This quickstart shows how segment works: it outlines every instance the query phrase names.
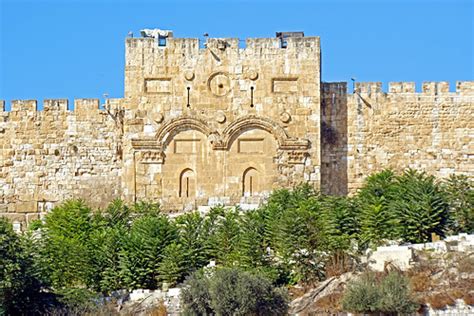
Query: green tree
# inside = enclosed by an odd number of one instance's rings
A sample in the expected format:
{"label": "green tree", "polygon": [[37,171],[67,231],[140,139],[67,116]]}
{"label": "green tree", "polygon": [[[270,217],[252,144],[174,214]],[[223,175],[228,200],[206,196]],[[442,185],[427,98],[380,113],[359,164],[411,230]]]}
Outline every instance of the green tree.
{"label": "green tree", "polygon": [[184,250],[181,244],[178,244],[173,242],[166,247],[163,251],[163,253],[161,256],[161,261],[158,270],[159,280],[168,283],[169,285],[173,285],[183,280],[186,273],[190,272],[189,268],[190,268],[186,261],[186,256],[183,250]]}
{"label": "green tree", "polygon": [[120,255],[121,272],[124,279],[124,283],[131,289],[140,288],[156,289],[158,287],[159,275],[159,269],[165,248],[177,239],[177,229],[173,222],[166,216],[159,213],[150,213],[142,216],[134,220],[129,233],[125,236],[123,249]]}
{"label": "green tree", "polygon": [[379,246],[384,239],[396,239],[399,235],[398,229],[399,225],[397,216],[393,211],[390,206],[393,200],[396,199],[396,177],[392,170],[384,170],[384,171],[371,175],[366,179],[363,186],[359,191],[356,197],[356,204],[359,210],[360,228],[360,239],[363,246]]}
{"label": "green tree", "polygon": [[190,273],[204,266],[209,263],[209,261],[213,247],[209,239],[209,229],[212,229],[206,225],[206,218],[202,217],[198,212],[193,212],[184,214],[176,218],[176,223],[179,233],[179,243],[181,246],[184,257],[187,272]]}
{"label": "green tree", "polygon": [[13,230],[10,223],[4,218],[0,218],[0,315],[38,314],[45,307],[41,305],[40,292],[42,284],[36,273],[30,246],[30,240],[18,236]]}
{"label": "green tree", "polygon": [[444,181],[442,185],[447,197],[449,205],[451,221],[450,226],[450,232],[455,233],[463,232],[470,233],[474,233],[474,182],[464,175],[452,175]]}
{"label": "green tree", "polygon": [[391,204],[391,211],[397,216],[399,223],[399,237],[407,241],[415,243],[419,243],[431,241],[431,233],[435,233],[441,236],[444,236],[449,219],[449,206],[447,202],[446,196],[439,184],[436,183],[434,176],[429,176],[425,173],[409,169],[396,178],[396,194],[397,198]]}
{"label": "green tree", "polygon": [[42,259],[47,267],[48,271],[45,271],[50,279],[52,286],[56,288],[73,287],[83,287],[93,284],[94,274],[94,269],[91,260],[91,250],[88,244],[88,241],[93,228],[91,217],[92,211],[82,200],[69,200],[54,208],[45,218],[45,223],[41,229],[42,239],[38,244],[40,248]]}

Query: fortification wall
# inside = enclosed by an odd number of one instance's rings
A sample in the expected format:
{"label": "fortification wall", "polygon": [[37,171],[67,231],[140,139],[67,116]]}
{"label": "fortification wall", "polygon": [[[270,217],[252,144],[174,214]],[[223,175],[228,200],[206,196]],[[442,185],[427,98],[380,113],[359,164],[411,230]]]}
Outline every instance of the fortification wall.
{"label": "fortification wall", "polygon": [[382,92],[380,82],[356,83],[354,94],[348,96],[347,103],[347,150],[348,190],[353,192],[362,185],[363,179],[368,175],[386,168],[401,170],[408,167],[424,170],[438,177],[446,177],[452,174],[466,174],[474,177],[474,82],[457,82],[456,92],[450,92],[448,82],[423,82],[421,93],[415,93],[415,82],[390,82],[388,93]]}
{"label": "fortification wall", "polygon": [[121,127],[105,110],[99,110],[99,100],[91,99],[79,99],[74,102],[75,111],[68,111],[68,100],[44,100],[42,111],[37,111],[37,100],[22,100],[12,101],[11,111],[6,113],[3,100],[0,104],[0,215],[15,221],[27,223],[38,218],[57,203],[69,198],[83,198],[93,206],[103,206],[112,199],[120,196],[121,156]]}
{"label": "fortification wall", "polygon": [[348,167],[347,163],[348,135],[348,123],[347,119],[348,109],[347,82],[336,82],[334,83],[322,83],[321,90],[321,190],[324,194],[341,195],[346,195],[348,192]]}
{"label": "fortification wall", "polygon": [[[158,200],[165,208],[190,209],[200,205],[243,203],[256,203],[273,189],[292,186],[307,180],[319,189],[320,180],[320,51],[318,37],[288,38],[286,48],[282,48],[278,38],[247,39],[245,48],[240,48],[238,38],[207,38],[206,48],[199,48],[199,39],[167,38],[166,46],[160,47],[154,38],[131,38],[126,41],[125,96],[124,107],[132,110],[126,113],[124,143],[124,195],[127,200],[139,199]],[[183,183],[187,183],[189,190],[184,190]]]}

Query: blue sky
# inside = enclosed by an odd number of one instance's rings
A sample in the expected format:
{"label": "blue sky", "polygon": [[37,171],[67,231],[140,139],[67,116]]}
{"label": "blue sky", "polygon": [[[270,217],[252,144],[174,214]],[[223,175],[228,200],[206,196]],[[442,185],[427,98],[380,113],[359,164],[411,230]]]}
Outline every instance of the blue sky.
{"label": "blue sky", "polygon": [[173,30],[176,37],[200,37],[207,32],[212,37],[274,37],[276,31],[304,31],[307,36],[314,35],[321,36],[323,59],[323,81],[350,81],[351,76],[360,81],[383,81],[385,88],[389,81],[416,81],[418,91],[423,81],[450,81],[452,90],[456,80],[474,80],[474,0],[350,1],[167,1],[116,1],[0,0],[0,99],[9,101],[13,99],[78,98],[101,98],[105,92],[111,97],[123,97],[124,39],[130,30],[137,35],[142,28],[160,28]]}

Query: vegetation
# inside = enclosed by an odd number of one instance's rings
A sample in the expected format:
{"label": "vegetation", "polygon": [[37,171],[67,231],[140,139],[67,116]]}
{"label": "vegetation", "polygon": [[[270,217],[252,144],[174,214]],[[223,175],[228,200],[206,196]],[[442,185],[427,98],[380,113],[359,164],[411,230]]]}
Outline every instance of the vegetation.
{"label": "vegetation", "polygon": [[[474,204],[473,183],[465,177],[454,176],[444,181],[436,181],[435,177],[411,170],[398,175],[388,169],[368,177],[360,191],[353,197],[322,196],[305,184],[290,190],[276,190],[264,205],[257,210],[244,212],[237,208],[214,207],[208,214],[188,213],[172,219],[161,213],[158,205],[144,202],[128,205],[119,200],[113,201],[105,210],[91,210],[84,201],[70,200],[54,208],[45,219],[30,226],[31,231],[21,235],[15,234],[5,220],[0,221],[0,298],[4,314],[16,311],[33,314],[49,304],[60,303],[67,306],[90,301],[98,295],[106,295],[117,289],[158,288],[164,283],[172,285],[186,281],[193,291],[211,291],[212,278],[200,275],[202,269],[212,260],[225,269],[216,271],[216,278],[223,274],[238,283],[241,278],[265,287],[270,284],[274,287],[286,286],[298,283],[309,286],[329,276],[340,274],[352,269],[358,255],[368,247],[375,247],[390,239],[405,242],[425,242],[430,240],[432,232],[442,236],[449,233],[474,232]],[[210,305],[211,292],[202,292],[203,297],[192,310],[201,311],[219,310],[218,306]],[[371,300],[371,289],[367,286],[363,299]],[[219,289],[219,294],[225,295],[226,289]]]}
{"label": "vegetation", "polygon": [[286,289],[274,288],[271,282],[264,277],[233,268],[224,268],[216,270],[211,273],[197,272],[190,276],[186,282],[182,292],[183,312],[186,315],[204,315],[208,314],[225,315],[285,315],[287,310],[287,296]]}
{"label": "vegetation", "polygon": [[349,283],[348,287],[342,300],[343,309],[349,311],[359,313],[366,313],[381,312],[388,315],[409,314],[413,313],[418,309],[418,305],[412,300],[410,296],[409,279],[397,272],[391,272],[386,275],[378,276],[375,273],[367,272],[358,279]]}

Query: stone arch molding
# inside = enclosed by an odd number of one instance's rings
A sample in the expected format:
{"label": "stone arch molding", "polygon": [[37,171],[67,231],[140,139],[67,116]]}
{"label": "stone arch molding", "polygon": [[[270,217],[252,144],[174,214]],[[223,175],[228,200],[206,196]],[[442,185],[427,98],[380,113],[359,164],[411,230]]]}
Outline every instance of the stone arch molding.
{"label": "stone arch molding", "polygon": [[164,150],[165,148],[174,137],[176,135],[181,132],[189,130],[196,130],[202,133],[207,137],[210,138],[211,134],[215,133],[209,127],[206,122],[202,120],[197,118],[185,117],[176,118],[164,123],[158,130],[155,135],[155,138],[161,150]]}
{"label": "stone arch molding", "polygon": [[[268,118],[261,117],[254,115],[248,115],[239,118],[232,122],[220,133],[216,130],[211,129],[207,123],[203,119],[191,117],[182,117],[173,119],[163,123],[156,133],[155,137],[138,139],[132,140],[132,145],[136,150],[152,152],[159,158],[155,162],[160,163],[164,163],[164,151],[175,135],[181,132],[189,130],[196,130],[204,134],[209,141],[213,150],[228,150],[237,137],[246,131],[253,129],[260,129],[268,132],[274,136],[277,141],[280,150],[305,150],[309,148],[310,142],[306,139],[301,139],[290,137],[286,131],[276,122]],[[147,162],[152,164],[152,161]]]}
{"label": "stone arch molding", "polygon": [[246,131],[254,129],[260,129],[268,132],[274,136],[277,141],[279,149],[285,150],[298,149],[305,149],[309,148],[309,141],[305,139],[299,139],[290,137],[286,131],[276,122],[270,119],[253,115],[248,115],[237,119],[231,123],[223,130],[222,137],[222,141],[214,146],[214,149],[221,149],[228,150],[237,137]]}

